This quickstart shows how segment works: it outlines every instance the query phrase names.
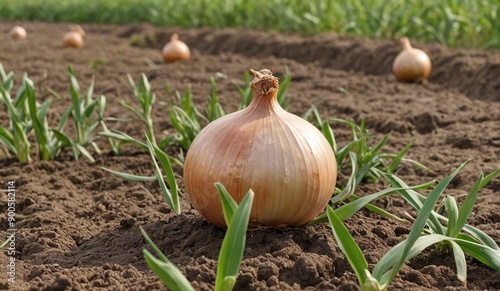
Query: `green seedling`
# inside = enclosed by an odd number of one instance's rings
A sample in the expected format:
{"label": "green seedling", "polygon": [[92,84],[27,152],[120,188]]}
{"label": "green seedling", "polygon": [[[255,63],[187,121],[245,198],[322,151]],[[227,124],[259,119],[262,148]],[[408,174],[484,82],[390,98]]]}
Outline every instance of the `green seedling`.
{"label": "green seedling", "polygon": [[[131,112],[144,124],[147,138],[154,144],[157,145],[151,114],[156,98],[155,94],[151,90],[149,82],[145,74],[141,74],[138,86],[134,81],[130,74],[127,74],[129,82],[132,87],[134,95],[139,103],[139,108],[135,107],[120,99],[120,104],[125,108]],[[111,144],[112,140],[113,153],[119,154],[122,145],[132,143],[146,150],[149,148],[146,143],[138,140],[123,132],[115,130],[110,130],[103,126],[104,131],[98,134],[108,137]],[[118,142],[113,141],[113,140],[117,140]]]}
{"label": "green seedling", "polygon": [[4,68],[2,64],[0,62],[0,83],[5,90],[9,92],[11,92],[12,89],[14,84],[14,78],[13,80],[14,75],[14,72],[12,72],[6,73]]}
{"label": "green seedling", "polygon": [[141,74],[139,85],[136,85],[130,74],[127,75],[129,82],[133,89],[134,94],[139,102],[140,108],[138,109],[128,104],[123,100],[119,102],[127,109],[135,114],[137,118],[143,122],[146,127],[146,134],[150,141],[154,144],[156,144],[155,134],[154,136],[153,122],[151,116],[152,109],[156,99],[155,93],[151,92],[151,88],[148,80],[145,74]]}
{"label": "green seedling", "polygon": [[[170,160],[167,154],[161,150],[158,146],[152,143],[146,135],[147,143],[148,148],[153,165],[156,178],[159,183],[160,187],[165,198],[169,206],[178,214],[181,212],[179,200],[177,182],[176,183],[174,172],[170,163]],[[170,187],[170,189],[168,189],[163,177],[162,172],[156,161],[156,157],[160,162],[163,169],[166,173],[167,180]]]}
{"label": "green seedling", "polygon": [[[97,98],[93,98],[94,82],[94,78],[85,94],[80,93],[80,87],[71,67],[69,65],[68,72],[70,79],[70,86],[71,104],[61,118],[58,128],[53,132],[63,145],[63,147],[69,147],[72,149],[75,159],[79,159],[82,155],[94,162],[94,159],[87,148],[90,144],[94,149],[99,155],[101,151],[94,140],[96,127],[101,126],[105,131],[109,131],[105,123],[106,119],[104,115],[106,104],[106,98],[102,95]],[[68,136],[64,133],[64,128],[71,117],[73,121],[76,133],[73,139]],[[108,140],[114,151],[116,151],[116,145],[112,139]],[[52,91],[53,95],[62,100],[60,95]]]}
{"label": "green seedling", "polygon": [[[120,152],[120,148],[125,144],[134,144],[145,150],[147,150],[148,149],[146,143],[143,142],[138,140],[131,136],[123,132],[115,130],[110,130],[106,128],[107,129],[102,132],[100,132],[99,135],[107,137],[114,142],[115,147],[113,151],[117,156]],[[119,140],[117,144],[114,140]]]}
{"label": "green seedling", "polygon": [[[426,234],[420,241],[421,246],[424,248],[437,243],[437,252],[452,252],[455,260],[457,271],[457,276],[459,280],[466,282],[467,274],[467,267],[465,259],[465,252],[481,262],[497,271],[500,271],[500,248],[492,238],[482,231],[472,225],[465,224],[472,210],[479,192],[483,187],[500,173],[500,168],[486,176],[482,172],[472,187],[464,201],[462,207],[458,208],[456,201],[452,196],[447,195],[444,199],[442,208],[448,213],[448,218],[438,213],[441,211],[432,211],[427,222]],[[426,200],[426,197],[414,191],[398,191],[398,193],[418,211],[421,211]],[[388,182],[395,187],[408,187],[403,181],[395,176],[386,174],[385,176]]]}
{"label": "green seedling", "polygon": [[[312,106],[304,116],[305,119],[316,123],[317,126],[322,132],[331,145],[336,157],[338,169],[342,169],[344,163],[355,162],[357,165],[358,173],[353,184],[355,188],[364,180],[371,182],[375,182],[381,179],[380,173],[393,173],[397,167],[402,161],[411,163],[415,167],[429,171],[431,170],[415,160],[403,158],[411,146],[410,143],[397,154],[392,154],[381,152],[390,137],[390,133],[386,135],[374,146],[370,146],[369,142],[373,137],[366,128],[364,119],[362,119],[359,125],[351,121],[335,118],[331,118],[327,120],[322,119],[316,107]],[[353,140],[343,147],[339,149],[329,122],[337,122],[349,126],[352,132]],[[346,159],[351,152],[356,153],[356,159]],[[334,199],[338,201],[345,199],[344,195]]]}
{"label": "green seedling", "polygon": [[[226,190],[223,185],[219,183],[214,183],[217,189],[222,203],[224,216],[228,227],[219,254],[217,272],[214,291],[223,291],[232,290],[235,284],[243,255],[245,246],[247,229],[254,196],[252,189],[245,195],[239,206],[236,203]],[[148,250],[144,249],[143,251],[146,261],[150,267],[160,278],[169,289],[176,291],[194,290],[184,275],[168,259],[154,243],[141,227],[141,231],[146,241],[155,252],[158,258],[154,257]]]}
{"label": "green seedling", "polygon": [[144,238],[148,244],[153,250],[156,254],[157,258],[147,250],[143,248],[144,259],[145,257],[146,262],[150,268],[170,290],[175,291],[193,291],[195,290],[192,286],[188,280],[182,273],[163,253],[156,245],[151,239],[143,228],[141,227],[141,232]]}
{"label": "green seedling", "polygon": [[251,79],[249,71],[245,71],[243,77],[243,82],[246,86],[242,87],[236,83],[233,82],[240,94],[240,101],[238,106],[238,110],[241,110],[249,106],[253,96],[253,92],[250,85]]}
{"label": "green seedling", "polygon": [[[368,264],[358,245],[334,210],[328,206],[327,214],[336,240],[340,248],[347,258],[357,277],[362,291],[380,290],[386,290],[399,271],[406,261],[417,255],[423,250],[422,245],[422,233],[437,201],[449,183],[459,172],[464,167],[466,163],[464,163],[436,186],[422,204],[422,206],[407,238],[401,243],[397,245],[387,252],[374,267],[373,272],[369,271]],[[406,189],[399,188],[397,193],[403,193],[409,191],[414,191],[410,188]]]}
{"label": "green seedling", "polygon": [[[167,154],[151,141],[150,140],[146,133],[146,144],[143,145],[149,152],[155,175],[153,176],[141,176],[112,170],[102,167],[102,169],[114,174],[124,179],[139,182],[158,181],[164,197],[169,206],[174,212],[178,214],[181,212],[178,193],[178,188],[171,162],[172,158],[167,155]],[[158,164],[157,160],[161,163],[161,169]],[[136,143],[141,143],[135,140],[134,140]],[[162,174],[162,168],[164,173],[166,174]],[[164,182],[166,178],[167,182]]]}
{"label": "green seedling", "polygon": [[[410,147],[410,144],[398,153],[394,154],[383,153],[382,150],[391,134],[382,137],[384,138],[374,146],[369,146],[368,143],[372,136],[368,133],[363,119],[359,126],[353,122],[341,119],[333,119],[323,120],[320,115],[316,107],[312,106],[304,115],[303,118],[315,123],[330,144],[335,154],[338,171],[345,171],[348,166],[350,169],[350,175],[345,185],[335,189],[331,202],[332,206],[350,201],[355,201],[359,199],[355,194],[356,189],[363,180],[366,180],[374,182],[379,180],[381,173],[393,173],[401,161],[409,162],[422,169],[430,170],[421,164],[413,160],[405,159],[404,156]],[[334,134],[329,121],[335,121],[341,123],[346,124],[351,128],[353,140],[343,147],[339,149]],[[408,222],[372,204],[367,203],[364,207],[385,217],[403,222]],[[327,221],[327,216],[325,212],[310,223],[313,224]],[[421,189],[430,187],[435,181],[431,181],[418,186]],[[393,159],[390,163],[386,160]]]}
{"label": "green seedling", "polygon": [[[35,94],[35,89],[31,80],[25,78],[24,83],[26,90],[27,101],[29,108],[31,120],[35,134],[40,156],[43,160],[54,160],[64,146],[65,142],[65,137],[59,135],[54,131],[51,128],[48,123],[46,116],[51,103],[50,99],[46,101],[41,105],[38,104]],[[59,124],[64,124],[64,120]]]}
{"label": "green seedling", "polygon": [[5,72],[2,65],[0,63],[0,77],[2,78],[0,84],[1,103],[6,104],[9,121],[9,127],[0,126],[0,143],[4,145],[10,153],[15,155],[19,162],[23,163],[27,163],[31,161],[30,152],[31,144],[28,138],[28,135],[32,128],[32,124],[30,120],[30,115],[26,100],[27,94],[27,89],[26,84],[30,84],[26,75],[23,78],[23,82],[18,91],[14,99],[12,99],[11,92],[14,83],[13,79],[14,73],[5,74]]}
{"label": "green seedling", "polygon": [[226,114],[222,106],[219,102],[218,94],[218,90],[216,84],[215,78],[213,77],[212,76],[210,80],[212,88],[212,92],[209,97],[208,99],[208,103],[205,108],[205,112],[207,121],[211,122],[225,115]]}
{"label": "green seedling", "polygon": [[175,133],[170,136],[168,136],[162,141],[161,145],[175,144],[179,145],[183,150],[188,150],[194,139],[200,131],[202,127],[202,123],[208,123],[208,118],[202,115],[196,108],[194,104],[190,86],[189,85],[183,97],[176,91],[177,99],[181,106],[180,107],[170,102],[168,109],[170,120],[175,131]]}
{"label": "green seedling", "polygon": [[[349,179],[349,181],[343,191],[349,191],[348,199],[341,202],[338,201],[330,202],[331,206],[328,207],[336,206],[334,210],[338,218],[343,221],[351,216],[362,208],[364,207],[382,216],[404,223],[408,223],[408,221],[398,217],[370,203],[376,199],[394,194],[404,189],[410,189],[414,190],[427,189],[436,181],[432,181],[411,187],[404,185],[408,188],[390,188],[362,197],[355,196],[352,186],[356,171],[354,168],[354,172]],[[313,225],[328,221],[328,216],[326,212],[313,219],[308,225]],[[355,157],[352,153],[350,157]]]}

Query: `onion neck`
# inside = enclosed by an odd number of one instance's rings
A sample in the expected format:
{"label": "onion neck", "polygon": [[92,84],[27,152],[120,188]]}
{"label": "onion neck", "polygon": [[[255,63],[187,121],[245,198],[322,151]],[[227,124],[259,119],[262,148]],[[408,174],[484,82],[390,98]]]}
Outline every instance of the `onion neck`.
{"label": "onion neck", "polygon": [[277,100],[277,96],[279,85],[278,78],[272,75],[270,71],[266,69],[258,71],[251,70],[255,78],[251,82],[251,87],[253,91],[253,97],[251,102],[247,109],[251,110],[255,110],[260,113],[264,115],[268,115],[272,112],[275,112],[279,110],[283,110],[279,104]]}
{"label": "onion neck", "polygon": [[410,38],[404,37],[400,39],[401,44],[404,50],[408,50],[412,49],[412,46],[409,39]]}

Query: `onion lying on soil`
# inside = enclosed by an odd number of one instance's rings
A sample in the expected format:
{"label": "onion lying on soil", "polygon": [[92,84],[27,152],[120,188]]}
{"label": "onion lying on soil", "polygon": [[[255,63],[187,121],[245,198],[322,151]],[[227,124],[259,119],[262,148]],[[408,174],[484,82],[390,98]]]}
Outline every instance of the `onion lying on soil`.
{"label": "onion lying on soil", "polygon": [[251,83],[254,96],[249,106],[242,110],[217,119],[204,128],[193,141],[185,159],[184,178],[186,191],[195,209],[208,221],[220,227],[226,227],[219,197],[214,182],[221,182],[238,204],[251,187],[255,194],[250,220],[250,226],[267,225],[278,225],[301,226],[311,221],[325,208],[335,189],[337,170],[336,161],[332,148],[321,132],[307,121],[284,110],[277,101],[277,94],[279,87],[278,79],[268,70],[264,69],[259,72],[251,70],[255,77]]}
{"label": "onion lying on soil", "polygon": [[406,36],[400,39],[403,49],[396,57],[393,63],[393,72],[397,80],[400,81],[412,82],[413,81],[425,81],[429,76],[431,72],[431,61],[428,55],[424,51],[412,47],[410,41]]}
{"label": "onion lying on soil", "polygon": [[9,31],[11,32],[9,34],[11,38],[16,40],[21,39],[23,39],[27,37],[27,33],[25,29],[23,27],[19,26],[15,26]]}
{"label": "onion lying on soil", "polygon": [[171,37],[170,41],[163,47],[162,52],[163,59],[165,63],[173,62],[179,60],[186,60],[190,58],[190,50],[188,46],[183,42],[178,39],[178,34],[174,33]]}
{"label": "onion lying on soil", "polygon": [[63,46],[66,47],[70,47],[79,48],[83,47],[84,41],[85,32],[83,29],[80,25],[70,25],[68,30],[71,30],[64,34],[63,39]]}

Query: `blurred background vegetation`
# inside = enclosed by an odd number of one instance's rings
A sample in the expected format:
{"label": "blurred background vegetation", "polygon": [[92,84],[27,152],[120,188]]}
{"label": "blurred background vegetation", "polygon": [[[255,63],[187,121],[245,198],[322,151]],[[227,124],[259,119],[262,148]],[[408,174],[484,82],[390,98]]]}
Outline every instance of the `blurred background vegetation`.
{"label": "blurred background vegetation", "polygon": [[452,47],[500,49],[500,0],[312,0],[130,0],[1,0],[0,5],[0,20],[45,21],[55,22],[100,23],[123,24],[146,22],[160,26],[195,27],[239,27],[306,34],[334,31],[342,34],[364,36],[375,38],[392,38],[406,36],[419,41],[436,42]]}

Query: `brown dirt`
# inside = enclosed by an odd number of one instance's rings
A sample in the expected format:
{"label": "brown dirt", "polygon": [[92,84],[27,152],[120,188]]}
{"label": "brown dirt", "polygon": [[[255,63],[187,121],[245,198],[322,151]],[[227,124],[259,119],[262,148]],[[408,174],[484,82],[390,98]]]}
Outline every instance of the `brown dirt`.
{"label": "brown dirt", "polygon": [[[119,99],[135,102],[126,76],[129,72],[136,80],[142,72],[148,76],[157,95],[157,104],[152,115],[158,135],[171,128],[165,113],[165,104],[174,98],[176,90],[183,93],[190,84],[197,103],[203,107],[211,90],[209,79],[219,71],[228,77],[217,79],[220,99],[227,111],[235,110],[239,95],[233,82],[241,82],[244,71],[267,68],[280,77],[288,66],[293,78],[288,94],[292,112],[302,114],[313,104],[318,105],[322,115],[358,121],[363,118],[377,141],[387,132],[392,132],[386,151],[395,152],[412,142],[408,157],[422,162],[435,172],[429,173],[404,164],[396,172],[409,185],[445,177],[467,158],[472,161],[451,184],[446,193],[457,197],[461,201],[481,171],[489,173],[500,165],[500,53],[493,51],[450,49],[436,45],[413,45],[429,52],[435,67],[428,84],[396,83],[390,72],[391,62],[399,48],[396,40],[373,40],[328,34],[307,37],[256,31],[158,28],[146,24],[126,26],[85,25],[88,34],[86,45],[82,50],[60,48],[60,37],[67,28],[64,24],[24,23],[29,35],[27,40],[11,43],[6,36],[13,23],[0,23],[0,61],[7,71],[15,71],[18,85],[24,71],[35,81],[38,99],[52,98],[48,88],[63,94],[64,100],[53,100],[51,122],[57,121],[69,103],[67,65],[71,64],[84,89],[95,75],[95,93],[107,95],[109,117],[134,118],[118,104]],[[170,213],[156,183],[138,183],[125,181],[99,169],[103,167],[145,175],[152,175],[148,155],[131,145],[119,156],[111,156],[104,140],[99,140],[106,152],[94,162],[72,160],[70,153],[65,153],[55,161],[45,162],[36,159],[30,164],[20,164],[12,158],[0,158],[0,183],[5,190],[7,181],[16,181],[16,284],[6,284],[7,253],[0,253],[0,290],[160,290],[165,288],[143,261],[142,250],[146,245],[139,232],[139,226],[143,227],[166,255],[178,266],[198,290],[209,290],[213,288],[217,258],[224,231],[207,223],[192,208],[183,193],[181,215]],[[244,258],[235,290],[291,289],[324,290],[358,290],[356,277],[339,249],[327,223],[312,227],[264,229],[249,232]],[[500,274],[468,256],[468,284],[457,281],[453,258],[450,254],[438,254],[431,248],[409,262],[394,281],[391,290],[451,289],[456,290],[500,290]],[[360,211],[345,222],[372,266],[390,248],[405,238],[409,231],[409,226],[382,218],[367,211]],[[482,190],[469,222],[500,241],[500,182],[498,178]],[[174,30],[192,49],[192,60],[164,65],[158,50]],[[401,198],[380,199],[377,204],[398,215],[411,210]],[[141,139],[142,127],[135,122],[108,124]],[[365,195],[387,188],[383,183],[362,183],[357,195]],[[1,236],[6,235],[7,198],[1,198],[0,205]],[[350,137],[349,130],[333,123],[338,144],[345,144]],[[6,111],[1,109],[0,122],[6,126]],[[177,178],[182,190],[182,178],[180,174]]]}

